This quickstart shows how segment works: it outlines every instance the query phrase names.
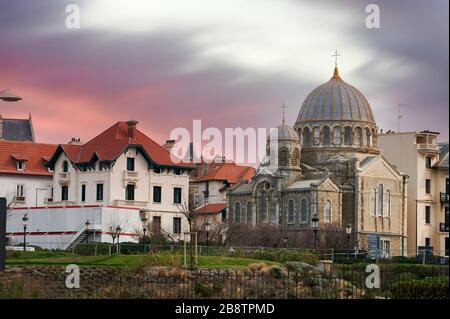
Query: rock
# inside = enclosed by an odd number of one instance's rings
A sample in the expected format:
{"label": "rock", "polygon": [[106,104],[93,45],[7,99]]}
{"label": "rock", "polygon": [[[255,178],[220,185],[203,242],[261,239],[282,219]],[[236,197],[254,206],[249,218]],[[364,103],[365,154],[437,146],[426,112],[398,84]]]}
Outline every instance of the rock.
{"label": "rock", "polygon": [[290,261],[292,262],[286,262],[286,267],[289,271],[300,272],[306,272],[311,271],[316,273],[320,273],[322,272],[320,268],[316,267],[313,266],[303,262],[294,262]]}

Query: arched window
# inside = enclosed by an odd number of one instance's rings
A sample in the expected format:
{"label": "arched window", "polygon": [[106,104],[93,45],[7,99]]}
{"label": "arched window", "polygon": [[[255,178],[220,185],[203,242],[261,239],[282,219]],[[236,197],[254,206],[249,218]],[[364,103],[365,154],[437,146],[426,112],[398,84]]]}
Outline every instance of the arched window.
{"label": "arched window", "polygon": [[272,192],[271,199],[271,207],[270,216],[270,220],[272,223],[276,223],[277,221],[277,202],[275,194],[275,192]]}
{"label": "arched window", "polygon": [[264,191],[263,190],[260,194],[259,203],[259,218],[260,218],[259,222],[262,223],[267,222],[267,193]]}
{"label": "arched window", "polygon": [[320,129],[318,127],[314,127],[313,131],[314,145],[320,145]]}
{"label": "arched window", "polygon": [[333,136],[334,136],[333,140],[333,144],[336,145],[341,145],[341,132],[340,127],[334,127],[333,132]]}
{"label": "arched window", "polygon": [[371,143],[372,146],[377,146],[377,134],[375,130],[376,129],[372,129],[372,135],[371,133],[372,138]]}
{"label": "arched window", "polygon": [[247,224],[249,225],[253,224],[253,211],[252,206],[253,206],[251,201],[247,202],[247,209],[246,207],[247,215]]}
{"label": "arched window", "polygon": [[299,156],[299,151],[296,147],[292,152],[291,165],[295,167],[299,166],[299,160],[300,154]]}
{"label": "arched window", "polygon": [[284,148],[281,148],[279,151],[279,165],[282,166],[287,166],[288,162],[288,150]]}
{"label": "arched window", "polygon": [[360,127],[356,127],[354,133],[354,145],[357,146],[361,146],[362,138],[362,129]]}
{"label": "arched window", "polygon": [[309,128],[307,126],[304,130],[303,139],[303,145],[308,146],[310,146],[311,142],[311,133]]}
{"label": "arched window", "polygon": [[329,146],[330,144],[330,128],[328,126],[324,126],[323,129],[322,133],[323,135],[323,139],[322,144],[325,146]]}
{"label": "arched window", "polygon": [[375,188],[371,190],[370,197],[370,214],[374,216],[375,216],[376,202],[376,190]]}
{"label": "arched window", "polygon": [[330,223],[332,218],[331,205],[331,201],[327,199],[324,204],[323,210],[324,209],[323,213],[325,222],[329,222]]}
{"label": "arched window", "polygon": [[63,172],[68,172],[68,161],[64,160],[63,163],[62,167],[63,165]]}
{"label": "arched window", "polygon": [[383,194],[384,196],[383,189],[383,185],[381,184],[379,184],[377,190],[377,216],[382,216],[383,214],[383,203],[384,205],[383,198]]}
{"label": "arched window", "polygon": [[352,128],[350,127],[345,127],[344,130],[344,145],[351,145],[352,143],[351,138],[352,132]]}
{"label": "arched window", "polygon": [[384,216],[389,217],[390,217],[391,205],[391,195],[389,190],[386,190],[386,191],[384,195],[384,208],[383,213],[384,211]]}
{"label": "arched window", "polygon": [[290,199],[288,203],[288,224],[295,224],[295,204],[294,200]]}
{"label": "arched window", "polygon": [[241,220],[241,204],[238,202],[235,203],[234,216],[234,220],[235,224],[239,224]]}
{"label": "arched window", "polygon": [[303,199],[301,203],[301,217],[300,219],[301,223],[307,223],[308,219],[308,205],[306,199]]}
{"label": "arched window", "polygon": [[365,128],[365,140],[366,140],[364,145],[369,146],[371,146],[372,142],[371,137],[371,133],[369,128]]}

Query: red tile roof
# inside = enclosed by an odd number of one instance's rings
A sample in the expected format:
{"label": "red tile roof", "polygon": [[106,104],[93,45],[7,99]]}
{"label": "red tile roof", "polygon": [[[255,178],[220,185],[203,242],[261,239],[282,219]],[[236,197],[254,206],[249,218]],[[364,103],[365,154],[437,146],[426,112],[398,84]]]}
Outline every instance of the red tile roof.
{"label": "red tile roof", "polygon": [[218,213],[225,209],[226,208],[226,204],[224,203],[218,203],[216,204],[208,204],[199,208],[195,210],[194,209],[194,213]]}
{"label": "red tile roof", "polygon": [[241,181],[246,181],[250,180],[255,173],[255,168],[248,166],[239,166],[234,163],[216,163],[212,166],[213,168],[203,175],[201,175],[201,163],[198,167],[199,173],[198,177],[193,181],[196,182],[209,181],[213,180],[226,181],[231,184],[235,184]]}
{"label": "red tile roof", "polygon": [[73,163],[88,163],[96,155],[101,161],[114,160],[131,145],[141,146],[150,159],[154,162],[160,165],[190,167],[191,165],[184,163],[177,163],[171,160],[170,152],[144,134],[136,128],[133,128],[133,138],[128,137],[128,126],[127,122],[118,122],[86,143],[81,145],[61,145],[62,149]]}
{"label": "red tile roof", "polygon": [[[56,148],[56,145],[50,144],[46,144],[34,143],[26,141],[6,141],[2,140],[0,143],[0,174],[38,175],[47,176],[52,176],[45,164],[46,163],[43,157],[50,157],[54,152]],[[17,170],[17,160],[26,160],[25,169],[22,171]]]}

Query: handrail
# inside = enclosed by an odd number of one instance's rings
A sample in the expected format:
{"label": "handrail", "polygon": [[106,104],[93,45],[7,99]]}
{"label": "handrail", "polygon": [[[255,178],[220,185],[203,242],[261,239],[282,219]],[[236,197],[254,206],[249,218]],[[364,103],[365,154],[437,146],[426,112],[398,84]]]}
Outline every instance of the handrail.
{"label": "handrail", "polygon": [[80,228],[79,227],[76,234],[75,234],[63,243],[63,250],[65,250],[82,234],[86,229],[84,228],[86,228],[85,224],[82,224]]}

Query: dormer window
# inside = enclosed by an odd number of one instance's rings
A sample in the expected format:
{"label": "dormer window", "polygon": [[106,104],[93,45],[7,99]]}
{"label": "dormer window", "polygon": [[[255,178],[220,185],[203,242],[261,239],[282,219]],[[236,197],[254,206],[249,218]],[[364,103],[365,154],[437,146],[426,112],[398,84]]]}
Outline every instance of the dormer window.
{"label": "dormer window", "polygon": [[17,170],[22,171],[24,170],[25,166],[25,162],[23,161],[17,161]]}
{"label": "dormer window", "polygon": [[16,154],[11,154],[11,157],[15,160],[17,169],[19,171],[24,171],[25,169],[25,163],[28,159],[28,158],[22,155]]}

